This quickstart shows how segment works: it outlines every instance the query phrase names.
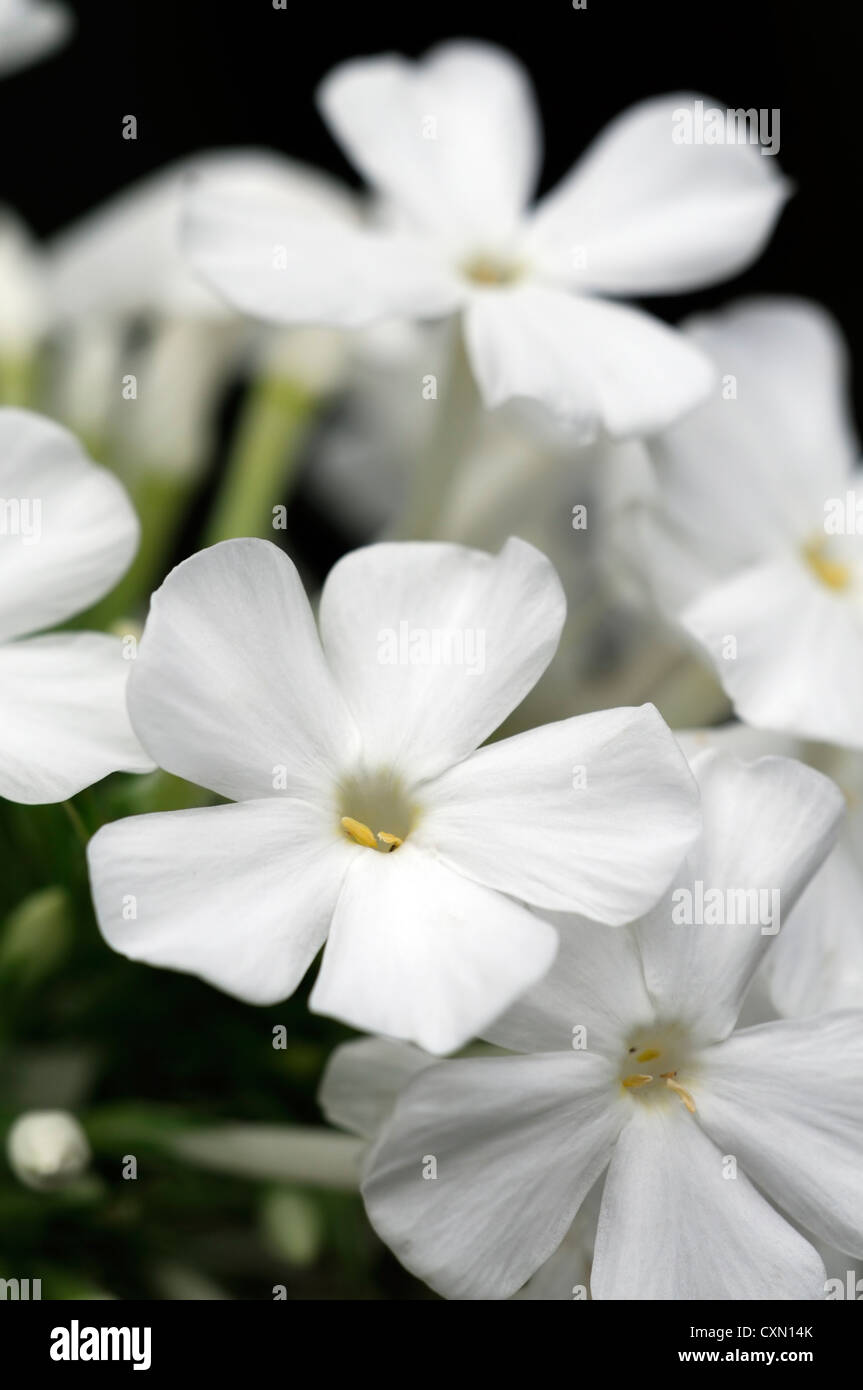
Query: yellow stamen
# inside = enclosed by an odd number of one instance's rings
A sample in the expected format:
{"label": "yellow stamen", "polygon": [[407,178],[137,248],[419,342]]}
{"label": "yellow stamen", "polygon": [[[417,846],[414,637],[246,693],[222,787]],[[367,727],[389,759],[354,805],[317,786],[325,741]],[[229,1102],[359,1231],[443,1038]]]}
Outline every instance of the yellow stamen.
{"label": "yellow stamen", "polygon": [[826,540],[819,538],[804,547],[804,557],[817,578],[827,587],[836,591],[842,591],[851,584],[852,573],[849,566],[835,560],[831,560],[826,552]]}
{"label": "yellow stamen", "polygon": [[373,849],[377,848],[377,841],[369,827],[351,817],[346,816],[341,818],[341,826],[356,843]]}
{"label": "yellow stamen", "polygon": [[377,839],[389,848],[390,852],[402,845],[403,841],[401,838],[389,832],[383,831],[377,832]]}
{"label": "yellow stamen", "polygon": [[694,1114],[696,1110],[696,1106],[693,1097],[689,1091],[673,1079],[674,1074],[670,1074],[665,1077],[666,1084],[682,1101],[689,1113]]}
{"label": "yellow stamen", "polygon": [[642,1074],[633,1074],[622,1079],[622,1084],[625,1088],[634,1089],[650,1083],[655,1079],[652,1075]]}
{"label": "yellow stamen", "polygon": [[645,1063],[656,1059],[661,1055],[660,1050],[655,1048],[648,1048],[638,1054],[636,1061],[640,1063]]}

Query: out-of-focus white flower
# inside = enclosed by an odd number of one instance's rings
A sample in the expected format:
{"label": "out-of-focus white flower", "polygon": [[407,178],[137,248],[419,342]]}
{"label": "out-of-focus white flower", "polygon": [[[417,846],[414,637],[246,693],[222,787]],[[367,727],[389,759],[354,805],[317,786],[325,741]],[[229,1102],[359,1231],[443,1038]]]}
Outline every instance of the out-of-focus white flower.
{"label": "out-of-focus white flower", "polygon": [[72,436],[49,420],[19,409],[0,410],[0,777],[0,796],[30,804],[63,800],[115,770],[148,771],[154,766],[137,743],[126,713],[125,688],[130,668],[121,639],[94,632],[43,633],[45,629],[86,609],[109,590],[129,566],[137,545],[139,525],[125,491],[113,475],[91,463]]}
{"label": "out-of-focus white flower", "polygon": [[89,1142],[78,1120],[70,1113],[60,1110],[31,1111],[18,1117],[10,1128],[7,1140],[7,1155],[10,1166],[20,1181],[29,1187],[45,1191],[60,1188],[80,1177],[88,1167],[91,1157]]}
{"label": "out-of-focus white flower", "polygon": [[749,758],[771,755],[794,757],[811,764],[834,780],[845,797],[846,807],[838,842],[803,893],[790,918],[782,923],[782,928],[758,975],[757,984],[760,1000],[769,999],[775,1013],[789,1017],[807,1016],[832,1010],[863,1007],[863,755],[852,751],[811,744],[734,723],[715,729],[679,732],[675,735],[689,757],[709,747]]}
{"label": "out-of-focus white flower", "polygon": [[744,303],[692,323],[689,335],[712,354],[725,383],[710,402],[649,444],[658,480],[657,497],[642,513],[641,557],[660,603],[708,653],[739,717],[754,726],[863,749],[863,490],[846,398],[844,349],[835,325],[820,308],[795,300],[763,300]]}
{"label": "out-of-focus white flower", "polygon": [[73,27],[72,14],[66,6],[53,0],[0,0],[0,78],[48,56],[67,39]]}
{"label": "out-of-focus white flower", "polygon": [[229,177],[203,177],[191,195],[186,226],[187,247],[195,264],[235,305],[260,318],[293,323],[322,322],[354,327],[390,317],[434,318],[462,310],[470,360],[487,407],[516,397],[541,402],[587,439],[602,426],[615,436],[632,436],[666,426],[707,393],[713,373],[697,347],[642,312],[596,296],[676,292],[715,282],[743,268],[761,251],[789,190],[771,161],[742,143],[680,145],[674,138],[675,120],[694,106],[689,94],[655,98],[627,110],[602,134],[570,176],[530,211],[540,163],[540,134],[534,96],[517,60],[489,44],[456,41],[436,49],[418,63],[393,55],[349,61],[331,72],[320,89],[320,107],[333,133],[382,201],[382,220],[363,228],[339,216],[284,205],[276,194],[245,199]]}
{"label": "out-of-focus white flower", "polygon": [[[831,847],[843,802],[829,780],[791,760],[764,759],[749,765],[707,752],[697,762],[705,829],[664,902],[644,919],[618,932],[598,934],[589,924],[559,919],[561,946],[554,968],[487,1032],[490,1040],[521,1055],[448,1061],[424,1070],[406,1085],[367,1163],[362,1190],[373,1226],[411,1271],[451,1298],[507,1298],[556,1253],[589,1192],[607,1168],[590,1279],[594,1299],[744,1299],[824,1297],[824,1269],[817,1254],[770,1202],[819,1237],[853,1254],[863,1251],[863,1223],[858,1174],[863,1125],[863,1010],[734,1031],[748,983],[772,938],[757,921],[678,925],[674,914],[685,886],[695,903],[699,881],[722,894],[743,889],[777,891],[786,913]],[[577,1268],[557,1270],[566,1290],[578,1283],[583,1257],[576,1250]]]}
{"label": "out-of-focus white flower", "polygon": [[[135,730],[162,767],[235,800],[232,806],[132,818],[103,828],[89,844],[97,918],[109,944],[134,959],[187,970],[250,1002],[269,1003],[291,994],[326,940],[311,1007],[367,1030],[416,1040],[432,1052],[460,1047],[548,969],[556,948],[555,932],[522,904],[584,912],[600,921],[619,925],[656,901],[698,829],[695,785],[668,730],[651,706],[586,715],[477,749],[538,680],[555,651],[566,610],[558,578],[545,557],[524,542],[511,539],[496,557],[448,544],[381,543],[345,556],[328,575],[320,603],[320,639],[295,567],[267,541],[243,540],[215,545],[174,569],[153,600],[128,696]],[[135,921],[122,908],[129,893],[138,902]]]}

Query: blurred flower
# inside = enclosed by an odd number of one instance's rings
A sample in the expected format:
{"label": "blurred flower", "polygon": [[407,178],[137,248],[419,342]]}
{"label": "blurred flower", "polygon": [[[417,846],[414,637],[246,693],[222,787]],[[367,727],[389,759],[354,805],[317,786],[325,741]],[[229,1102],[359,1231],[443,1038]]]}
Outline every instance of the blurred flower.
{"label": "blurred flower", "polygon": [[186,1130],[171,1136],[170,1143],[175,1153],[188,1162],[209,1169],[251,1179],[300,1183],[339,1190],[356,1190],[359,1179],[359,1146],[352,1138],[332,1133],[318,1127],[232,1123]]}
{"label": "blurred flower", "polygon": [[289,207],[273,192],[245,198],[229,177],[202,177],[191,194],[185,238],[194,264],[239,308],[268,320],[354,327],[390,317],[431,318],[462,310],[469,356],[483,399],[489,408],[515,397],[541,402],[589,439],[602,427],[618,438],[650,432],[670,423],[708,393],[712,374],[703,353],[657,320],[596,295],[668,293],[712,283],[745,268],[760,252],[789,192],[786,182],[756,149],[739,143],[681,145],[673,139],[675,117],[694,106],[690,95],[653,98],[622,113],[554,192],[528,211],[540,164],[540,135],[534,97],[522,67],[506,52],[482,43],[454,42],[435,49],[418,64],[393,55],[349,61],[331,72],[320,89],[320,107],[337,139],[383,201],[381,221],[365,228],[313,207]]}
{"label": "blurred flower", "polygon": [[128,696],[135,729],[164,769],[236,800],[236,805],[133,818],[104,827],[90,843],[90,868],[98,921],[109,944],[132,958],[187,970],[249,1002],[272,1003],[292,993],[327,939],[310,1007],[367,1030],[415,1039],[433,1052],[457,1049],[550,967],[556,934],[521,904],[578,911],[615,925],[654,903],[698,829],[694,785],[672,738],[653,708],[613,710],[555,724],[474,752],[537,681],[555,651],[565,614],[559,582],[545,556],[512,538],[497,557],[446,544],[382,544],[353,552],[331,570],[320,601],[320,641],[295,568],[275,546],[255,540],[228,542],[200,553],[174,570],[153,600]]}
{"label": "blurred flower", "polygon": [[[863,1251],[863,1232],[857,1172],[863,1125],[859,1072],[863,1057],[863,1010],[733,1032],[745,990],[771,939],[757,924],[675,925],[675,888],[653,913],[620,932],[599,934],[588,924],[559,919],[561,946],[553,971],[488,1032],[492,1041],[522,1055],[448,1061],[424,1070],[406,1086],[366,1165],[363,1190],[372,1225],[411,1271],[451,1298],[507,1298],[558,1250],[585,1198],[607,1167],[591,1274],[592,1297],[617,1299],[814,1298],[823,1297],[824,1269],[815,1251],[761,1194],[761,1190],[808,1230],[850,1253]],[[827,779],[790,760],[767,759],[748,765],[707,752],[697,762],[705,829],[676,882],[778,890],[786,913],[831,847],[842,801]],[[577,1248],[571,1272],[559,1274],[570,1289],[584,1266]]]}
{"label": "blurred flower", "polygon": [[90,1146],[81,1125],[72,1114],[59,1110],[30,1112],[21,1116],[13,1123],[7,1138],[7,1155],[10,1166],[21,1182],[34,1189],[45,1191],[61,1188],[80,1177],[88,1167],[91,1157]]}
{"label": "blurred flower", "polygon": [[0,208],[0,360],[18,360],[29,357],[43,334],[47,318],[41,254],[28,228],[10,208]]}
{"label": "blurred flower", "polygon": [[799,300],[764,300],[745,303],[693,322],[688,334],[713,355],[725,382],[723,392],[672,429],[648,443],[658,481],[655,498],[642,509],[641,557],[659,602],[708,653],[739,717],[752,725],[863,749],[863,493],[847,403],[845,354],[836,326],[822,310]]}
{"label": "blurred flower", "polygon": [[66,5],[50,0],[0,0],[0,78],[46,57],[67,40],[72,28],[72,14]]}
{"label": "blurred flower", "polygon": [[0,574],[3,578],[0,620],[0,796],[30,804],[63,800],[115,770],[146,771],[154,767],[136,742],[125,708],[125,686],[131,663],[125,659],[122,640],[98,632],[64,632],[29,637],[82,611],[107,592],[129,565],[138,540],[137,520],[123,488],[111,474],[91,463],[72,436],[52,422],[23,410],[0,410]]}

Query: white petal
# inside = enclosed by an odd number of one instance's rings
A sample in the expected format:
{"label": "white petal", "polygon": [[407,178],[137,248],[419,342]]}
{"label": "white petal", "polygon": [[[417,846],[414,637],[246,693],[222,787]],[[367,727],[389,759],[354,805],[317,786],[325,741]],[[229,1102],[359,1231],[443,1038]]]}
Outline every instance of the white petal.
{"label": "white petal", "polygon": [[540,154],[540,136],[534,98],[526,73],[512,56],[488,43],[454,42],[435,48],[418,64],[395,55],[350,60],[332,71],[321,86],[319,100],[324,115],[346,152],[369,181],[420,228],[437,234],[458,250],[484,252],[511,237],[535,185]]}
{"label": "white petal", "polygon": [[110,945],[128,958],[191,973],[246,1002],[267,1005],[284,999],[294,991],[323,943],[344,875],[359,848],[332,832],[329,821],[306,802],[284,797],[246,803],[132,817],[103,827],[89,844],[88,851],[93,897],[100,929]]}
{"label": "white petal", "polygon": [[863,999],[863,881],[859,858],[852,844],[840,842],[806,889],[766,958],[762,971],[769,995],[780,1015],[794,1017],[859,1006]]}
{"label": "white petal", "polygon": [[653,706],[621,709],[583,715],[488,745],[425,787],[426,806],[416,832],[417,842],[432,850],[444,862],[484,884],[544,908],[572,912],[616,926],[630,921],[656,902],[698,832],[697,791],[686,763],[670,732]]}
{"label": "white petal", "polygon": [[796,1220],[826,1242],[853,1255],[863,1255],[863,1187],[860,1180],[860,1156],[863,1151],[863,1012],[849,1010],[806,1020],[776,1022],[745,1030],[702,1054],[700,1061],[699,1112],[703,1125],[725,1152],[734,1153],[754,1181]]}
{"label": "white petal", "polygon": [[318,1092],[318,1101],[327,1119],[333,1124],[369,1139],[375,1139],[389,1115],[399,1094],[416,1074],[438,1061],[435,1057],[408,1044],[382,1038],[367,1038],[341,1045],[330,1057]]}
{"label": "white petal", "polygon": [[494,408],[515,397],[539,402],[577,432],[586,443],[603,427],[614,439],[653,433],[669,425],[705,397],[716,375],[707,357],[686,338],[653,317],[626,306],[536,285],[478,291],[470,297],[464,330],[472,364],[486,407]]}
{"label": "white petal", "polygon": [[763,250],[790,190],[771,157],[743,144],[678,144],[674,138],[695,98],[679,94],[652,98],[626,109],[606,128],[568,176],[540,204],[532,220],[529,242],[549,271],[609,293],[637,294],[679,292],[711,284],[744,270]]}
{"label": "white petal", "polygon": [[523,908],[458,876],[407,842],[389,856],[367,849],[354,863],[339,898],[319,975],[310,999],[310,1007],[366,1031],[407,1039],[436,1054],[457,1050],[478,1033],[549,969],[558,944],[555,929]]}
{"label": "white petal", "polygon": [[320,195],[296,180],[289,164],[253,188],[229,173],[200,173],[190,185],[183,214],[182,239],[184,250],[198,272],[238,310],[259,318],[283,324],[328,324],[352,328],[393,316],[435,317],[450,312],[463,294],[454,276],[434,251],[413,236],[365,230],[325,185]]}
{"label": "white petal", "polygon": [[803,559],[791,556],[749,568],[707,590],[681,613],[681,623],[708,651],[720,680],[740,718],[758,727],[856,748],[863,748],[863,614],[857,594],[829,588],[811,572]]}
{"label": "white petal", "polygon": [[[373,1227],[411,1272],[451,1299],[499,1299],[509,1297],[558,1248],[583,1200],[607,1163],[625,1111],[614,1103],[609,1064],[586,1054],[540,1054],[528,1057],[457,1060],[427,1070],[410,1082],[368,1163],[362,1191]],[[424,1178],[423,1166],[430,1157],[436,1161],[436,1178]]]}
{"label": "white petal", "polygon": [[582,1204],[569,1231],[558,1249],[537,1271],[514,1297],[517,1301],[580,1301],[589,1296],[591,1267],[603,1182],[600,1178]]}
{"label": "white petal", "polygon": [[760,1196],[741,1168],[734,1180],[723,1177],[724,1151],[716,1146],[676,1099],[665,1106],[635,1102],[632,1117],[618,1140],[606,1181],[596,1241],[591,1283],[593,1298],[635,1300],[813,1300],[823,1297],[825,1270],[815,1250]]}
{"label": "white petal", "polygon": [[73,27],[73,18],[69,8],[52,0],[5,0],[0,9],[0,76],[5,76],[48,56],[67,39]]}
{"label": "white petal", "polygon": [[491,733],[534,686],[555,652],[565,617],[565,600],[558,576],[549,561],[529,544],[511,538],[496,557],[448,543],[383,543],[354,551],[337,563],[326,580],[320,604],[321,637],[329,665],[362,733],[364,759],[373,768],[379,761],[415,780],[431,776],[471,751]]}
{"label": "white petal", "polygon": [[139,527],[126,491],[114,476],[91,462],[73,435],[50,420],[24,410],[8,408],[0,412],[0,640],[35,632],[81,612],[104,595],[128,568],[137,547]]}
{"label": "white petal", "polygon": [[132,732],[126,708],[126,686],[131,663],[125,659],[122,640],[100,633],[68,632],[0,645],[0,796],[29,805],[63,801],[114,771],[145,772],[155,768]]}
{"label": "white petal", "polygon": [[633,1030],[654,1020],[654,1007],[646,988],[636,933],[626,926],[610,931],[598,930],[596,923],[558,913],[547,915],[558,931],[559,946],[552,969],[483,1034],[489,1041],[515,1052],[544,1052],[580,1048],[619,1059]]}
{"label": "white petal", "polygon": [[357,734],[327,669],[309,605],[294,565],[274,544],[259,539],[229,540],[194,555],[172,571],[154,596],[129,688],[130,716],[143,744],[164,769],[236,800],[278,794],[279,789],[320,801],[334,783],[333,770],[356,756]]}
{"label": "white petal", "polygon": [[[686,336],[710,356],[723,382],[734,385],[733,397],[718,389],[696,411],[648,443],[658,482],[660,513],[672,541],[687,547],[707,571],[698,588],[710,580],[812,540],[823,529],[827,499],[844,497],[858,449],[849,415],[846,350],[837,326],[823,310],[800,299],[766,298],[739,302],[720,312],[688,321]],[[681,607],[698,591],[680,575],[676,604]]]}
{"label": "white petal", "polygon": [[[748,985],[783,916],[790,913],[801,892],[834,844],[845,803],[833,782],[795,760],[769,757],[750,763],[708,752],[695,759],[695,769],[701,792],[703,834],[676,879],[667,898],[637,926],[646,983],[660,1015],[687,1025],[693,1036],[707,1040],[725,1037],[734,1026]],[[699,880],[704,894],[719,890],[723,917],[736,919],[712,925],[706,908],[704,924],[679,919],[689,903],[690,917],[695,918]],[[760,895],[754,904],[726,896],[732,891]]]}

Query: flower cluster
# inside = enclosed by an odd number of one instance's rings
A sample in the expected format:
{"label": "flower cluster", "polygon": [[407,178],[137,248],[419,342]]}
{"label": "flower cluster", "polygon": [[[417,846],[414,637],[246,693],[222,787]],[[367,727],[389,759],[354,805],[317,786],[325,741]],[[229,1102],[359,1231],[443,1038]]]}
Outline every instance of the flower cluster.
{"label": "flower cluster", "polygon": [[[705,99],[693,93],[654,97],[620,113],[554,189],[537,199],[542,137],[530,80],[515,58],[487,43],[455,41],[416,61],[389,54],[342,63],[320,84],[319,112],[366,185],[358,194],[306,165],[254,151],[211,151],[153,175],[42,244],[9,209],[0,227],[0,634],[0,794],[13,846],[37,808],[63,804],[79,840],[18,903],[0,940],[0,970],[49,971],[85,864],[98,931],[87,969],[109,962],[145,996],[168,978],[140,964],[203,980],[218,1009],[290,1005],[281,1048],[300,1058],[309,1013],[329,1041],[319,1103],[332,1129],[282,1123],[160,1124],[135,1105],[107,1117],[73,1090],[17,1105],[6,1149],[31,1204],[87,1189],[93,1160],[130,1163],[142,1132],[166,1161],[279,1182],[265,1220],[284,1257],[303,1264],[315,1187],[359,1188],[369,1224],[411,1274],[448,1299],[819,1300],[863,1253],[863,835],[863,506],[841,334],[823,309],[796,298],[746,300],[674,327],[624,300],[693,290],[729,279],[763,253],[791,190],[774,156],[736,120],[705,128]],[[65,36],[60,6],[0,0],[0,71],[27,63]],[[326,564],[304,540],[301,499],[349,538]],[[240,383],[243,408],[226,441],[222,404]],[[199,1288],[201,1272],[172,1270],[161,1289]],[[151,1050],[178,1046],[166,1013]]]}

